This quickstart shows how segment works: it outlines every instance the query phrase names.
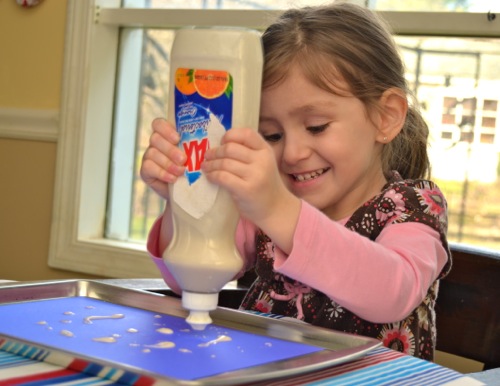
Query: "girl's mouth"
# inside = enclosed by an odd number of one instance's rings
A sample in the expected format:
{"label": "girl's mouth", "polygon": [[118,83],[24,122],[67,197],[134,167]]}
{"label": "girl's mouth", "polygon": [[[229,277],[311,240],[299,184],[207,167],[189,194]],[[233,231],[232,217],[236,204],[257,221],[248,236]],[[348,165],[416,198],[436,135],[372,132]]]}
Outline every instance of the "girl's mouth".
{"label": "girl's mouth", "polygon": [[317,178],[330,169],[328,168],[323,168],[315,171],[310,172],[301,174],[291,174],[292,177],[295,181],[302,182],[310,180]]}

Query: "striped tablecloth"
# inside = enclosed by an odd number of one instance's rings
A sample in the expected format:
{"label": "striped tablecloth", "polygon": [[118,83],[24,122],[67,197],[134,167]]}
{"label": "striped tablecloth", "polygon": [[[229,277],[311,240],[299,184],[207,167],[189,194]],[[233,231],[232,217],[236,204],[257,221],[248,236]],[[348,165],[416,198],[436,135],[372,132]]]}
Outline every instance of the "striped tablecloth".
{"label": "striped tablecloth", "polygon": [[274,386],[318,385],[325,386],[379,386],[383,385],[416,386],[463,386],[474,386],[484,384],[455,371],[405,354],[382,347],[372,351],[362,358],[358,360],[289,379],[284,379],[259,383],[259,385]]}
{"label": "striped tablecloth", "polygon": [[[424,385],[428,386],[437,385],[484,385],[482,383],[450,369],[384,348],[378,348],[357,360],[311,373],[293,377],[254,383],[258,385],[274,386],[311,385],[359,385]],[[158,384],[153,378],[138,375],[121,370],[102,366],[78,359],[73,359],[46,350],[7,341],[0,341],[0,386],[8,386],[22,385],[27,386],[50,385],[56,384],[61,385],[81,386],[86,385],[117,385],[146,386]]]}
{"label": "striped tablecloth", "polygon": [[28,386],[51,385],[90,385],[122,385],[147,386],[156,384],[154,379],[122,370],[100,365],[47,350],[7,340],[0,339],[0,386],[10,386],[21,385]]}

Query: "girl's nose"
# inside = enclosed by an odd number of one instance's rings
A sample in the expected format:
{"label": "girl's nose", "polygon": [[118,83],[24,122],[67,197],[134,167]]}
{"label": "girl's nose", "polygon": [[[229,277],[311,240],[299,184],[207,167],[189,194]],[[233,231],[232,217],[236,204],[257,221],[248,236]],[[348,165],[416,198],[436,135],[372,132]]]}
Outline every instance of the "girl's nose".
{"label": "girl's nose", "polygon": [[304,138],[300,138],[296,136],[292,135],[287,135],[284,141],[284,145],[282,157],[282,161],[288,164],[295,164],[300,161],[309,157],[311,153],[311,149],[308,144],[307,140]]}

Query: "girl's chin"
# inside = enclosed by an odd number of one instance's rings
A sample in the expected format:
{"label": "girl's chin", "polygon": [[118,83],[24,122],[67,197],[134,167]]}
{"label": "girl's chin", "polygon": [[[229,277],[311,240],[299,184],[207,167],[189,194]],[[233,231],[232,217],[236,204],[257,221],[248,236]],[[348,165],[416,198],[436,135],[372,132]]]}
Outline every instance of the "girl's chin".
{"label": "girl's chin", "polygon": [[320,191],[316,190],[291,188],[291,192],[299,198],[304,200],[309,203],[313,204],[318,202],[322,200],[323,195]]}

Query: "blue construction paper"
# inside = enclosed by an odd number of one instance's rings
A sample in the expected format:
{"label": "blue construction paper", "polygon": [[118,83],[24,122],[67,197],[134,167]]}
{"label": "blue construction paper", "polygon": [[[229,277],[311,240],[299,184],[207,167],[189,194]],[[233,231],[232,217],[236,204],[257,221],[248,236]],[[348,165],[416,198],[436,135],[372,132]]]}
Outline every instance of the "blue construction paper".
{"label": "blue construction paper", "polygon": [[[212,324],[203,331],[193,331],[183,318],[107,302],[87,297],[70,297],[0,305],[0,333],[50,348],[63,350],[74,353],[76,358],[80,355],[125,365],[145,370],[160,375],[181,380],[194,380],[309,354],[323,350],[323,348],[249,333]],[[107,317],[92,320],[92,316]],[[104,341],[94,341],[104,337]],[[160,348],[164,346],[173,346],[169,348]]]}

